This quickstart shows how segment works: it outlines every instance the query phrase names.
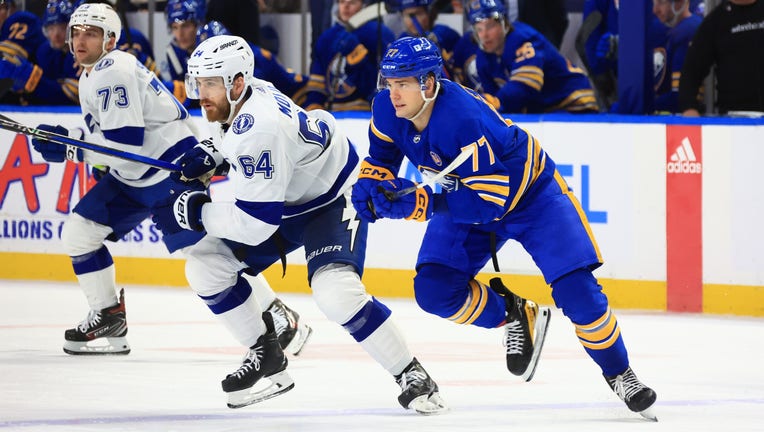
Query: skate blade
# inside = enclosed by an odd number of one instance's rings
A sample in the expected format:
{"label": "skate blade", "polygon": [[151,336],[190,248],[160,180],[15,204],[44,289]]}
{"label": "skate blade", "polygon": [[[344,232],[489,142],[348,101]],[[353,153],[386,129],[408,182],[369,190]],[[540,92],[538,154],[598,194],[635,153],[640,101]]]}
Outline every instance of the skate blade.
{"label": "skate blade", "polygon": [[99,338],[92,341],[85,342],[69,341],[65,341],[63,348],[64,352],[71,355],[125,355],[130,353],[130,347],[127,341],[126,337],[108,337],[104,338]]}
{"label": "skate blade", "polygon": [[658,419],[652,408],[653,407],[650,407],[638,413],[646,419],[654,422],[658,422]]}
{"label": "skate blade", "polygon": [[424,415],[436,415],[446,413],[449,409],[437,391],[431,395],[422,395],[415,398],[409,403],[409,409],[413,409],[418,413]]}
{"label": "skate blade", "polygon": [[538,364],[545,340],[546,334],[551,316],[551,310],[547,307],[540,307],[536,322],[534,328],[535,335],[534,348],[530,362],[526,370],[521,376],[524,381],[527,382],[531,381],[535,373]]}
{"label": "skate blade", "polygon": [[285,351],[295,356],[299,355],[304,347],[307,343],[313,331],[311,327],[303,324],[298,328],[298,332],[292,340],[287,346],[284,350]]}
{"label": "skate blade", "polygon": [[255,391],[254,387],[232,392],[228,392],[228,401],[227,406],[232,409],[240,408],[261,402],[287,392],[294,388],[294,382],[285,370],[263,378],[263,380],[270,381],[270,384],[264,389]]}

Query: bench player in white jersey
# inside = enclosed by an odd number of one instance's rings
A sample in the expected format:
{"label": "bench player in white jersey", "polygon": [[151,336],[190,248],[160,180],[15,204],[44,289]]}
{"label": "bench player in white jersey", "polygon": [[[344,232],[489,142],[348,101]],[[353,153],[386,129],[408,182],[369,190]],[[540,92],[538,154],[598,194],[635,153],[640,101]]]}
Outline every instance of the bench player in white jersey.
{"label": "bench player in white jersey", "polygon": [[[126,337],[127,327],[123,292],[117,297],[114,263],[104,240],[116,241],[131,231],[151,214],[153,205],[168,194],[168,190],[186,188],[185,184],[170,177],[167,172],[140,163],[113,158],[69,146],[64,146],[40,139],[33,139],[33,146],[47,162],[85,161],[91,164],[109,166],[110,170],[78,203],[64,225],[62,239],[66,251],[71,257],[74,270],[91,310],[78,326],[65,332],[64,351],[70,354],[128,354],[130,350]],[[173,161],[198,143],[188,113],[158,80],[156,76],[137,61],[133,55],[113,49],[122,29],[120,21],[113,8],[104,4],[83,4],[71,15],[67,30],[68,44],[78,63],[84,67],[79,83],[79,96],[83,114],[91,139],[109,147],[169,162]],[[253,281],[261,296],[274,310],[282,331],[280,335],[285,345],[297,339],[296,317],[276,297],[264,279]],[[188,232],[165,235],[163,239],[170,252],[197,242],[204,234]],[[38,125],[39,129],[82,138],[82,131],[77,129],[70,131],[62,126]]]}
{"label": "bench player in white jersey", "polygon": [[[357,174],[360,160],[352,144],[336,126],[334,118],[326,111],[318,110],[307,113],[268,82],[253,77],[254,56],[246,41],[238,36],[216,36],[203,41],[189,57],[186,87],[188,97],[198,99],[207,119],[211,122],[218,151],[206,156],[230,164],[229,178],[233,184],[235,200],[229,202],[213,201],[202,191],[188,190],[169,200],[165,210],[158,209],[154,219],[165,231],[206,230],[208,235],[223,239],[253,271],[260,272],[292,251],[304,246],[308,269],[308,280],[318,307],[331,320],[341,325],[384,368],[394,376],[403,391],[397,399],[403,407],[424,414],[433,414],[446,410],[436,384],[409,350],[401,334],[390,318],[392,312],[377,299],[369,295],[361,281],[368,225],[358,219],[350,201],[350,190]],[[229,407],[236,408],[261,401],[289,390],[294,385],[286,371],[287,361],[274,340],[268,312],[263,314],[253,303],[248,317],[241,317],[233,330],[251,334],[250,349],[240,368],[223,380],[222,387],[229,397]],[[236,269],[211,268],[209,258],[220,252],[211,247],[208,251],[198,247],[189,252],[187,277],[201,297],[217,304],[239,303],[239,286],[235,281]],[[211,168],[190,169],[201,166],[192,158],[181,158],[184,177],[196,178]],[[252,388],[262,377],[271,385],[261,392]]]}

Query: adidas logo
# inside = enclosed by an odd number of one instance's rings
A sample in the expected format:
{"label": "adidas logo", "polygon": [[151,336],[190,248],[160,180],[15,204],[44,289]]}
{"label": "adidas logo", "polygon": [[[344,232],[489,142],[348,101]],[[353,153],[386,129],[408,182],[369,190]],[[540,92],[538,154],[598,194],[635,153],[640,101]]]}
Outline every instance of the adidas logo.
{"label": "adidas logo", "polygon": [[667,164],[667,173],[679,173],[700,174],[702,171],[702,164],[698,162],[690,142],[689,138],[685,137],[675,151],[670,157],[670,161]]}

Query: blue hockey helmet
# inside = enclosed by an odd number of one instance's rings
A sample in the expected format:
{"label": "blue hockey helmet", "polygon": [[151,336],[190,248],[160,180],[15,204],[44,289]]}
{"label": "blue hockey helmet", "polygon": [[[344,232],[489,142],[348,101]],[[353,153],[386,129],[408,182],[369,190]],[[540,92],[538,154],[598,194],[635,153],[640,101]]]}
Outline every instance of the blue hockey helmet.
{"label": "blue hockey helmet", "polygon": [[200,22],[205,18],[199,15],[199,13],[197,1],[193,0],[168,0],[165,9],[167,24],[170,27],[173,23],[189,21]]}
{"label": "blue hockey helmet", "polygon": [[381,61],[379,73],[380,77],[379,84],[384,84],[384,79],[393,78],[416,77],[423,88],[429,73],[438,81],[442,78],[443,62],[439,48],[427,38],[403,37],[390,44]]}
{"label": "blue hockey helmet", "polygon": [[227,35],[231,34],[229,30],[221,23],[213,20],[201,27],[197,30],[196,39],[198,45],[209,38],[214,36]]}
{"label": "blue hockey helmet", "polygon": [[428,9],[434,0],[387,0],[386,4],[389,12],[399,12],[409,8],[419,7],[423,7]]}
{"label": "blue hockey helmet", "polygon": [[66,0],[49,0],[46,7],[43,17],[43,27],[54,24],[61,23],[67,24],[74,10],[73,4]]}
{"label": "blue hockey helmet", "polygon": [[473,25],[477,23],[488,19],[505,20],[507,19],[507,15],[503,0],[470,0],[465,3],[465,12],[467,15],[468,21]]}

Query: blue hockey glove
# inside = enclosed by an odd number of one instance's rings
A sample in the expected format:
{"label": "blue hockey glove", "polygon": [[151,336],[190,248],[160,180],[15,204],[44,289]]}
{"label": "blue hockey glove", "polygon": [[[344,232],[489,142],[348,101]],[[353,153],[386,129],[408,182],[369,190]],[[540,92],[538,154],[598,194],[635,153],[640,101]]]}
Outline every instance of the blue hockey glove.
{"label": "blue hockey glove", "polygon": [[[42,138],[32,138],[32,144],[34,149],[41,154],[44,159],[48,162],[62,162],[68,159],[74,162],[82,162],[84,158],[82,149],[69,145],[58,144]],[[71,131],[59,125],[54,126],[45,124],[41,124],[36,127],[42,131],[46,131],[73,138],[82,139],[82,132],[79,128]]]}
{"label": "blue hockey glove", "polygon": [[14,82],[12,89],[15,92],[25,92],[30,93],[34,91],[39,83],[43,72],[40,67],[23,58],[15,56],[12,57],[6,56],[0,59],[0,78],[11,78]]}
{"label": "blue hockey glove", "polygon": [[392,219],[400,219],[413,220],[422,222],[427,220],[433,215],[433,207],[432,190],[429,185],[408,194],[398,197],[394,200],[388,199],[387,195],[411,187],[416,186],[416,183],[404,178],[397,178],[393,180],[380,182],[377,189],[371,195],[373,205],[378,216]]}
{"label": "blue hockey glove", "polygon": [[223,157],[214,147],[211,140],[208,139],[201,142],[181,156],[177,163],[182,167],[181,172],[185,179],[193,179],[208,180],[212,175],[217,166],[224,161]]}
{"label": "blue hockey glove", "polygon": [[192,190],[186,190],[176,197],[174,195],[165,201],[158,204],[154,207],[152,220],[165,235],[174,234],[185,230],[200,231],[204,230],[201,219],[203,205],[211,201],[210,197],[204,192]]}
{"label": "blue hockey glove", "polygon": [[331,51],[333,53],[339,53],[343,56],[349,55],[360,43],[359,39],[352,33],[345,31],[338,35],[338,37],[333,41]]}
{"label": "blue hockey glove", "polygon": [[363,160],[360,168],[359,179],[353,186],[351,200],[356,211],[363,220],[373,223],[377,218],[374,212],[371,196],[381,181],[395,179],[394,174],[385,166],[371,157],[368,157]]}
{"label": "blue hockey glove", "polygon": [[618,35],[608,32],[603,34],[597,44],[596,48],[595,53],[598,59],[605,60],[615,60],[618,56]]}

